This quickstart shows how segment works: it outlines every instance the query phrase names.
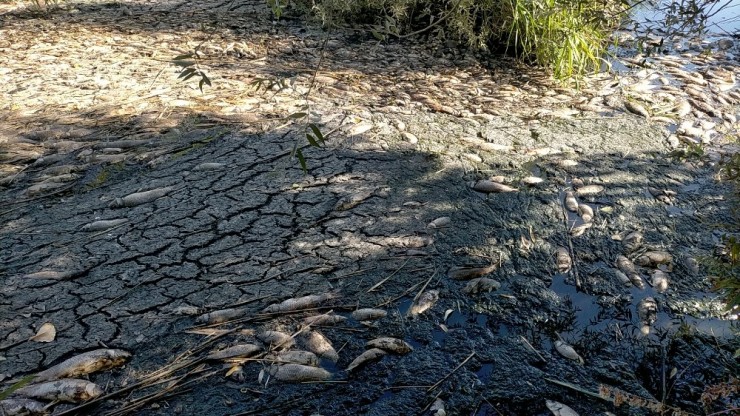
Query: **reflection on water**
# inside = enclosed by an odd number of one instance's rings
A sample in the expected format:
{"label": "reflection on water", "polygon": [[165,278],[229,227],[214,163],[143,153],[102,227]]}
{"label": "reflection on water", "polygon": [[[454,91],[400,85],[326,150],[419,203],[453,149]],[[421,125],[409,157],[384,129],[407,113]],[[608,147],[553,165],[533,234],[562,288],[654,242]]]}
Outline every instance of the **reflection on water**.
{"label": "reflection on water", "polygon": [[673,36],[681,36],[690,37],[700,35],[707,35],[707,37],[736,35],[740,33],[740,0],[719,1],[715,0],[653,0],[638,5],[634,9],[632,18],[637,25],[637,31]]}

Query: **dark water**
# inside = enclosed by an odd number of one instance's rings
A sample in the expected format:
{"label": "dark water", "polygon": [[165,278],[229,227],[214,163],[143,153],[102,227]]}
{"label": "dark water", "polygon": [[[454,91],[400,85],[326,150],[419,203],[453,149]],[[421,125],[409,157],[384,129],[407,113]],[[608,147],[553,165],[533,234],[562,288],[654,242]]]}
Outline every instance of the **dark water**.
{"label": "dark water", "polygon": [[698,34],[697,31],[706,30],[707,38],[737,35],[740,31],[740,0],[721,1],[711,0],[660,0],[647,2],[635,7],[632,18],[639,25],[638,29],[668,32],[672,30],[681,30],[685,36],[692,36]]}

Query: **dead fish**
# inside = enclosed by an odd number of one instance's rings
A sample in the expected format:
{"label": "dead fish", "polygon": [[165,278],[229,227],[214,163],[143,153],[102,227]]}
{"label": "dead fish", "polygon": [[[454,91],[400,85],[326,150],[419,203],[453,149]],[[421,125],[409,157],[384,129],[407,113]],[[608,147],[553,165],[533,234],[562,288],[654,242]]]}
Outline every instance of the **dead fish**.
{"label": "dead fish", "polygon": [[55,182],[50,182],[46,183],[41,183],[31,186],[26,189],[25,194],[29,197],[37,196],[46,192],[57,190],[68,185],[67,183]]}
{"label": "dead fish", "polygon": [[294,345],[294,339],[290,335],[283,332],[267,330],[256,334],[256,338],[263,342],[266,346],[276,349],[287,349]]}
{"label": "dead fish", "polygon": [[642,279],[636,270],[634,264],[626,257],[621,255],[618,256],[615,264],[618,269],[628,276],[631,281],[633,285],[641,289],[644,289],[644,283]]}
{"label": "dead fish", "polygon": [[177,307],[172,310],[172,313],[176,315],[183,315],[190,316],[199,314],[201,311],[201,309],[195,306],[189,305],[182,305]]}
{"label": "dead fish", "polygon": [[651,284],[655,288],[658,293],[664,293],[667,289],[669,284],[669,280],[668,275],[664,272],[660,270],[656,270],[653,272]]}
{"label": "dead fish", "polygon": [[469,294],[477,294],[485,292],[490,292],[498,289],[502,286],[499,282],[492,279],[486,278],[477,278],[470,280],[466,286],[463,290],[464,293]]}
{"label": "dead fish", "polygon": [[333,325],[343,323],[347,318],[343,316],[334,314],[321,314],[319,315],[315,315],[304,318],[302,322],[305,326],[312,325]]}
{"label": "dead fish", "polygon": [[36,374],[33,382],[47,381],[65,378],[71,378],[85,375],[99,371],[110,369],[122,365],[131,358],[131,354],[126,351],[118,349],[98,349],[77,355]]}
{"label": "dead fish", "polygon": [[521,179],[521,182],[527,185],[532,186],[537,185],[545,181],[541,177],[529,176]]}
{"label": "dead fish", "polygon": [[566,358],[579,362],[580,364],[584,364],[584,361],[572,346],[560,340],[556,340],[554,344],[556,349],[560,354]]}
{"label": "dead fish", "polygon": [[281,363],[289,363],[298,364],[315,367],[319,367],[319,359],[317,355],[308,351],[294,350],[292,351],[283,351],[268,355],[266,359],[275,361]]}
{"label": "dead fish", "polygon": [[615,269],[614,268],[614,273],[615,275],[622,284],[626,286],[630,286],[632,285],[632,281],[631,280],[626,274],[619,270]]}
{"label": "dead fish", "polygon": [[568,250],[562,247],[558,247],[556,254],[556,264],[557,270],[561,273],[566,273],[571,270],[572,265],[572,261]]}
{"label": "dead fish", "polygon": [[303,382],[322,381],[330,379],[332,374],[320,367],[309,366],[300,364],[287,363],[289,364],[275,365],[271,366],[268,373],[277,380],[287,382]]}
{"label": "dead fish", "polygon": [[246,309],[237,309],[231,308],[227,309],[219,310],[204,314],[198,317],[196,320],[197,323],[207,324],[211,324],[222,323],[243,315],[246,313]]}
{"label": "dead fish", "polygon": [[211,171],[220,170],[224,168],[224,164],[220,163],[210,162],[206,163],[202,163],[194,167],[193,170],[198,171]]}
{"label": "dead fish", "polygon": [[546,403],[547,408],[552,412],[554,416],[579,416],[578,413],[568,406],[558,402],[550,400],[547,400]]}
{"label": "dead fish", "polygon": [[83,402],[97,397],[103,394],[103,390],[97,385],[86,380],[67,378],[58,380],[29,385],[16,390],[14,394],[25,397],[51,401],[60,401],[76,403]]}
{"label": "dead fish", "polygon": [[639,302],[637,306],[637,313],[641,323],[648,326],[653,324],[657,319],[657,314],[658,308],[657,303],[654,298],[650,297],[646,297]]}
{"label": "dead fish", "polygon": [[263,309],[262,313],[280,313],[315,307],[328,300],[336,298],[338,296],[333,293],[325,293],[327,294],[311,295],[295,298],[288,299],[282,302],[269,305],[269,306]]}
{"label": "dead fish", "polygon": [[692,109],[691,105],[688,101],[684,100],[680,100],[676,105],[674,109],[675,114],[680,118],[682,118],[686,116],[691,113]]}
{"label": "dead fish", "polygon": [[346,370],[350,372],[354,370],[371,362],[376,361],[382,358],[387,353],[383,350],[378,348],[372,348],[364,352],[350,363]]}
{"label": "dead fish", "polygon": [[439,298],[439,291],[435,290],[430,290],[423,293],[411,307],[409,311],[410,315],[418,315],[433,307]]}
{"label": "dead fish", "polygon": [[239,344],[209,353],[206,357],[207,360],[223,360],[235,358],[242,358],[251,357],[263,349],[259,346],[254,344]]}
{"label": "dead fish", "polygon": [[694,98],[689,98],[688,100],[693,107],[703,112],[712,117],[719,117],[720,112],[719,114],[718,110],[708,103],[702,100],[692,99]]}
{"label": "dead fish", "polygon": [[587,185],[579,187],[576,191],[576,195],[581,196],[595,195],[600,193],[604,191],[605,188],[601,185],[591,184],[592,185]]}
{"label": "dead fish", "polygon": [[477,277],[484,276],[496,270],[498,266],[496,265],[492,265],[484,267],[461,267],[451,268],[448,273],[448,277],[458,280],[466,280]]}
{"label": "dead fish", "polygon": [[634,251],[640,247],[642,243],[643,239],[643,234],[638,231],[633,231],[628,234],[624,237],[622,241],[622,245],[626,252],[630,252]]}
{"label": "dead fish", "polygon": [[15,398],[0,400],[0,414],[6,416],[31,416],[48,414],[45,404],[31,399]]}
{"label": "dead fish", "polygon": [[37,279],[60,280],[65,280],[72,277],[77,273],[70,271],[65,271],[65,272],[50,270],[44,270],[22,276],[23,279]]}
{"label": "dead fish", "polygon": [[432,405],[428,411],[433,412],[431,416],[446,416],[447,414],[445,409],[445,405],[443,400],[439,398],[437,398]]}
{"label": "dead fish", "polygon": [[579,225],[571,228],[570,232],[571,236],[576,237],[583,235],[587,229],[591,228],[593,225],[593,223],[587,222],[584,223]]}
{"label": "dead fish", "polygon": [[430,222],[427,226],[429,228],[436,229],[448,226],[451,222],[451,221],[450,217],[440,217]]}
{"label": "dead fish", "polygon": [[564,201],[564,204],[567,210],[574,212],[577,212],[578,208],[578,203],[572,191],[567,191],[566,194]]}
{"label": "dead fish", "polygon": [[499,193],[514,192],[518,191],[518,189],[496,182],[489,180],[480,180],[476,182],[470,182],[469,184],[472,189],[479,192],[486,193]]}
{"label": "dead fish", "polygon": [[413,349],[412,346],[401,339],[389,337],[380,337],[367,342],[366,346],[370,348],[378,348],[388,352],[399,354],[406,354],[414,350]]}
{"label": "dead fish", "polygon": [[110,203],[110,208],[132,207],[151,202],[164,196],[171,192],[175,187],[163,187],[143,192],[139,192],[127,195],[122,198],[117,198]]}
{"label": "dead fish", "polygon": [[672,204],[673,198],[676,194],[676,191],[664,190],[652,187],[648,187],[649,193],[656,199],[664,203],[668,204]]}
{"label": "dead fish", "polygon": [[120,218],[122,219],[101,220],[90,223],[83,226],[81,230],[85,231],[93,232],[98,231],[103,231],[116,226],[126,223],[129,219]]}
{"label": "dead fish", "polygon": [[317,331],[310,331],[302,335],[300,339],[305,348],[322,358],[335,362],[340,358],[328,339]]}
{"label": "dead fish", "polygon": [[351,317],[358,321],[366,321],[378,319],[382,318],[387,316],[387,311],[380,309],[367,308],[363,308],[352,312]]}
{"label": "dead fish", "polygon": [[672,257],[669,253],[662,251],[647,251],[640,256],[636,259],[636,263],[641,266],[646,267],[656,266],[662,264],[668,264],[672,262]]}
{"label": "dead fish", "polygon": [[646,118],[650,118],[650,114],[645,107],[640,104],[633,102],[629,100],[625,100],[624,103],[625,108],[630,112],[634,114],[642,116]]}
{"label": "dead fish", "polygon": [[578,212],[584,222],[589,223],[591,222],[594,216],[594,212],[593,210],[589,205],[585,204],[581,204],[579,205],[578,206]]}

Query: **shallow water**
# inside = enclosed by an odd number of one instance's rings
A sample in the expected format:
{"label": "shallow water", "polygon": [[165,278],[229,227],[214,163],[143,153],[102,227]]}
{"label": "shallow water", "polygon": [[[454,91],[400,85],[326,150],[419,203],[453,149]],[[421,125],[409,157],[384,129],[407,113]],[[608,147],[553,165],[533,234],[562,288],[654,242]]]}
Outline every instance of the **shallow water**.
{"label": "shallow water", "polygon": [[[665,30],[670,29],[677,29],[683,26],[687,29],[686,35],[694,35],[689,31],[698,29],[703,15],[707,16],[704,22],[708,36],[729,36],[740,32],[740,0],[731,0],[727,2],[720,2],[709,0],[696,0],[692,1],[682,0],[658,0],[660,1],[646,2],[636,7],[632,18],[640,27]],[[698,16],[694,17],[689,14],[680,14],[681,7],[689,11],[693,7],[697,7],[701,12]],[[668,18],[672,24],[665,25]]]}

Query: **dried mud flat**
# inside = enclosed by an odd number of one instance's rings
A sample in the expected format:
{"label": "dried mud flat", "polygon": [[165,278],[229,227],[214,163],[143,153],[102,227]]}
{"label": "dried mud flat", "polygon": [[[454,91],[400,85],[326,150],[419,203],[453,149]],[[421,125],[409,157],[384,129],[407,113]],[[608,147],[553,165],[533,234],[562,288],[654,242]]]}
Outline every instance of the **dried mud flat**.
{"label": "dried mud flat", "polygon": [[[6,156],[0,251],[3,268],[0,372],[6,381],[42,371],[45,378],[86,377],[99,388],[82,383],[80,392],[98,399],[82,411],[65,402],[51,407],[55,413],[75,414],[438,414],[441,405],[447,414],[549,414],[555,400],[583,413],[648,414],[660,402],[697,414],[738,405],[719,399],[705,410],[698,400],[706,388],[726,381],[738,368],[731,354],[739,347],[705,270],[695,262],[718,247],[713,227],[730,216],[725,184],[717,179],[714,158],[673,159],[669,130],[612,107],[609,118],[575,109],[577,93],[547,94],[546,80],[531,93],[505,83],[522,81],[513,70],[479,69],[480,83],[472,78],[475,68],[450,66],[452,73],[433,74],[426,64],[444,59],[414,48],[412,54],[337,37],[311,107],[313,119],[328,135],[325,149],[304,148],[310,170],[306,176],[290,157],[298,127],[280,118],[299,108],[312,76],[311,67],[287,68],[290,62],[318,62],[320,35],[308,33],[279,45],[284,33],[305,33],[288,23],[278,29],[258,27],[238,54],[224,42],[225,75],[244,70],[250,76],[216,79],[204,96],[191,85],[174,83],[177,73],[168,68],[167,92],[142,93],[156,74],[134,75],[144,62],[98,65],[131,83],[109,87],[110,102],[96,94],[73,96],[64,82],[30,85],[34,78],[4,73],[23,88],[2,92],[21,106],[4,108]],[[161,45],[176,40],[187,19],[237,4],[262,17],[261,1],[205,5],[124,3],[111,7],[90,2],[76,5],[79,27],[100,33],[139,20],[157,22],[148,36],[168,38],[133,42],[150,23],[129,27],[117,39],[92,33],[76,39],[113,40],[109,47],[166,60],[183,51]],[[74,23],[20,14],[3,17],[5,35],[34,22],[49,36],[76,36],[48,29]],[[249,90],[250,79],[282,73],[292,86],[266,95]],[[620,254],[633,261],[643,289],[625,285],[616,271]],[[78,371],[50,370],[85,351],[93,351]],[[368,63],[382,57],[400,62],[397,74]],[[18,49],[55,48],[53,43],[11,41]],[[648,263],[649,251],[670,254],[665,264]],[[322,313],[333,317],[307,327],[304,318]],[[565,206],[569,191],[582,208],[571,214]],[[57,335],[49,343],[36,343],[49,335],[43,323],[53,323]],[[33,104],[33,92],[59,101]],[[657,270],[668,276],[667,287],[654,278]],[[90,44],[82,50],[114,58]],[[572,386],[603,396],[604,400],[577,392]],[[70,74],[95,61],[80,60]],[[718,114],[737,112],[730,102]],[[348,371],[360,355],[368,361]],[[309,349],[317,355],[284,353]],[[710,157],[727,151],[717,146]],[[120,100],[125,91],[136,99]]]}

